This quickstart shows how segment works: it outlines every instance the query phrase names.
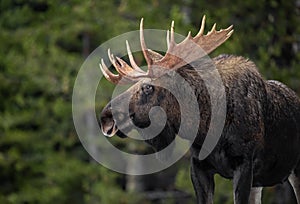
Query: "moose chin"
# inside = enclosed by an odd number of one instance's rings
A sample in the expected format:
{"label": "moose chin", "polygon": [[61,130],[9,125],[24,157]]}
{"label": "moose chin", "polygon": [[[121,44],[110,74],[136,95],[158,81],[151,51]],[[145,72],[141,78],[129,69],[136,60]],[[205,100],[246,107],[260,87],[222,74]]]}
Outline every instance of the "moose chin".
{"label": "moose chin", "polygon": [[[140,25],[140,38],[142,51],[148,66],[147,72],[143,71],[134,61],[128,42],[126,42],[130,65],[121,59],[108,52],[109,59],[119,74],[112,74],[102,59],[100,67],[106,79],[116,84],[135,83],[132,87],[108,103],[101,113],[100,120],[103,135],[110,137],[116,134],[124,138],[133,127],[146,128],[153,122],[149,119],[149,114],[152,108],[158,106],[166,112],[166,120],[164,126],[156,137],[145,140],[158,151],[162,150],[172,142],[178,133],[181,121],[181,112],[178,102],[172,93],[159,85],[170,79],[169,71],[175,72],[187,81],[194,91],[197,101],[201,120],[197,123],[198,131],[190,147],[191,155],[191,177],[196,194],[197,202],[203,204],[213,203],[214,185],[214,175],[218,174],[233,181],[234,204],[261,203],[261,193],[263,187],[271,186],[288,180],[294,189],[298,203],[300,203],[300,100],[294,92],[285,85],[277,81],[263,79],[254,63],[246,58],[230,55],[221,55],[212,59],[213,66],[216,68],[225,88],[226,102],[226,118],[221,136],[211,153],[203,160],[199,160],[199,153],[205,141],[211,118],[211,104],[208,90],[202,76],[198,75],[199,70],[205,72],[206,68],[200,60],[213,51],[227,40],[233,32],[233,26],[217,31],[215,24],[208,34],[204,34],[205,15],[199,32],[194,38],[189,33],[185,40],[178,44],[174,40],[174,26],[173,22],[167,37],[168,49],[164,56],[147,48],[145,43],[143,31],[143,19]],[[204,50],[203,54],[195,55],[196,51],[189,45],[189,41],[196,44]],[[176,56],[193,56],[189,63]],[[176,81],[169,80],[176,87]]]}

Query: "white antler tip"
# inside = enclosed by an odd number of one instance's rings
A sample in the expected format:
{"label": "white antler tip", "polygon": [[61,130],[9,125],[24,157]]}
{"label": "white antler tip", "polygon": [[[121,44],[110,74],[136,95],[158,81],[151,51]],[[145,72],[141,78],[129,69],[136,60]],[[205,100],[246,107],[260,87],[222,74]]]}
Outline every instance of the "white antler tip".
{"label": "white antler tip", "polygon": [[207,15],[203,15],[203,16],[200,29],[198,34],[199,36],[203,35],[205,26],[206,16]]}
{"label": "white antler tip", "polygon": [[230,30],[234,27],[233,26],[234,25],[229,26],[226,30]]}
{"label": "white antler tip", "polygon": [[141,18],[140,24],[140,28],[142,31],[143,27],[143,20],[145,19]]}
{"label": "white antler tip", "polygon": [[216,23],[214,23],[212,28],[210,32],[208,33],[212,33],[216,31]]}
{"label": "white antler tip", "polygon": [[226,35],[229,37],[233,34],[234,30],[233,29]]}
{"label": "white antler tip", "polygon": [[202,24],[205,24],[206,19],[206,15],[203,15],[202,20]]}

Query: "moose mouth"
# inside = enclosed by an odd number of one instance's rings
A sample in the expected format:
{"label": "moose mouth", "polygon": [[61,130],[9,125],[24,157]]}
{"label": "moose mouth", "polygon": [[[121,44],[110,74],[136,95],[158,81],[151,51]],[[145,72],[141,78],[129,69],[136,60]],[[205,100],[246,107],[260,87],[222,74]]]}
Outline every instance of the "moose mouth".
{"label": "moose mouth", "polygon": [[[103,120],[101,126],[102,131],[105,136],[107,137],[111,137],[115,135],[116,135],[121,138],[126,138],[128,133],[133,129],[131,128],[133,128],[131,124],[128,120],[118,121],[112,118],[107,119],[109,120]],[[134,118],[134,114],[130,114],[130,119],[133,120]],[[119,125],[119,129],[118,127]]]}
{"label": "moose mouth", "polygon": [[133,125],[132,122],[135,118],[135,114],[134,113],[130,113],[128,118],[127,118],[125,113],[121,112],[116,112],[113,117],[113,115],[110,106],[109,106],[103,110],[101,114],[100,120],[100,124],[102,132],[106,137],[111,137],[115,135],[119,136],[119,137],[123,138],[127,137],[127,134],[133,129]]}
{"label": "moose mouth", "polygon": [[105,136],[110,137],[114,136],[118,130],[118,129],[114,120],[111,120],[110,122],[106,124],[101,126],[102,127],[102,131]]}
{"label": "moose mouth", "polygon": [[[121,138],[125,138],[128,136],[123,131],[119,130],[115,122],[114,120],[110,126],[105,126],[107,127],[103,128],[102,129],[103,134],[107,137],[111,137],[115,135],[116,135]],[[127,128],[127,131],[130,132],[131,128]]]}

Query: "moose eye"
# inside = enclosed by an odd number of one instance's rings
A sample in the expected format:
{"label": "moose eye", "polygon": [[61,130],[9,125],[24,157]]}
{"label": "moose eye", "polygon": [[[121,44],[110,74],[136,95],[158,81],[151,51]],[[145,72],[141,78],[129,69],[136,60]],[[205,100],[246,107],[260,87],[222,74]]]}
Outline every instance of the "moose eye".
{"label": "moose eye", "polygon": [[144,84],[142,87],[143,94],[144,93],[147,95],[151,94],[154,90],[154,86],[153,86],[149,84]]}

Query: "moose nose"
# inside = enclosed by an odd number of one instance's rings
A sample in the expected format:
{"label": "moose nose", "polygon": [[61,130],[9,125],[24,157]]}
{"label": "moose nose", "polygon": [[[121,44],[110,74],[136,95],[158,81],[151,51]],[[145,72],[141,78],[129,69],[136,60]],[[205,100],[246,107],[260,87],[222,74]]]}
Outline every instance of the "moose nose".
{"label": "moose nose", "polygon": [[112,137],[117,131],[118,130],[115,122],[113,118],[112,112],[111,110],[111,106],[109,103],[103,110],[101,113],[100,117],[100,121],[101,129],[104,135],[108,137]]}

